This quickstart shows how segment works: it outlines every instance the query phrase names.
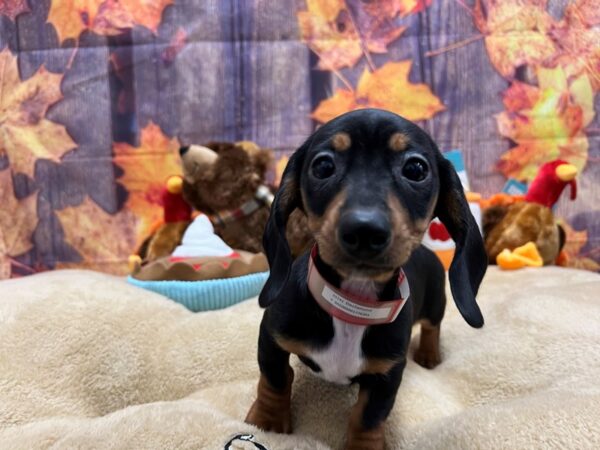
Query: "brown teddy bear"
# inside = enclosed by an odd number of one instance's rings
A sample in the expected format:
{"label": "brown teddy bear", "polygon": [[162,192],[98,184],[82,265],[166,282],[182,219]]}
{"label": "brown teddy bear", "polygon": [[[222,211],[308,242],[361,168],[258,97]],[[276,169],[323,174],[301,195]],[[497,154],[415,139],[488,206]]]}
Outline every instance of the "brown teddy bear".
{"label": "brown teddy bear", "polygon": [[[183,169],[183,196],[192,207],[208,216],[213,224],[216,232],[230,247],[251,252],[262,252],[262,237],[269,214],[273,196],[270,188],[266,185],[265,176],[273,161],[273,154],[271,150],[263,149],[248,140],[234,143],[222,142],[212,142],[202,146],[196,145],[181,147],[180,152]],[[299,255],[312,244],[312,238],[308,232],[305,214],[297,210],[289,221],[288,238],[293,255]]]}
{"label": "brown teddy bear", "polygon": [[[204,146],[198,145],[184,146],[180,148],[183,176],[167,187],[163,200],[165,211],[165,222],[150,236],[146,239],[139,250],[136,260],[145,263],[170,255],[181,242],[183,235],[191,221],[191,216],[181,204],[188,205],[209,218],[217,235],[231,248],[254,253],[262,252],[262,237],[269,215],[273,196],[271,187],[266,185],[265,176],[273,161],[272,150],[263,149],[248,140],[234,143],[224,142],[210,142]],[[287,232],[292,254],[299,255],[314,242],[308,231],[306,217],[303,212],[296,210],[290,219]]]}

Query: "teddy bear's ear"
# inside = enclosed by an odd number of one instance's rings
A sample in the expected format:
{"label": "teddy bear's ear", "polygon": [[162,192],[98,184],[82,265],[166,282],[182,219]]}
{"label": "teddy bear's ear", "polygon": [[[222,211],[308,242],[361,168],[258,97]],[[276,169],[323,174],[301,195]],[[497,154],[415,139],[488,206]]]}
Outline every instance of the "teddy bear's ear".
{"label": "teddy bear's ear", "polygon": [[205,144],[204,145],[204,146],[209,148],[217,153],[220,153],[224,151],[229,150],[235,147],[235,144],[229,142],[211,141]]}
{"label": "teddy bear's ear", "polygon": [[264,177],[265,173],[271,168],[274,162],[274,155],[272,150],[268,149],[262,149],[253,155],[253,162],[256,168],[260,175]]}

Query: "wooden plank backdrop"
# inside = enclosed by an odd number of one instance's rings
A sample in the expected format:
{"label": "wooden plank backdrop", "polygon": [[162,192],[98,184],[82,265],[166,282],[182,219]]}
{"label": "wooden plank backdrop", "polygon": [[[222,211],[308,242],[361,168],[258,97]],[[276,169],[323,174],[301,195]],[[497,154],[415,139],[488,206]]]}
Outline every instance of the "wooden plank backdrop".
{"label": "wooden plank backdrop", "polygon": [[[21,81],[33,77],[42,65],[50,72],[64,74],[61,84],[63,99],[50,107],[46,118],[64,126],[77,146],[58,161],[41,158],[36,162],[33,178],[22,173],[12,173],[15,198],[22,199],[37,192],[39,222],[32,237],[32,248],[24,254],[13,256],[13,277],[82,261],[83,255],[65,240],[65,230],[57,214],[66,208],[77,207],[88,197],[108,215],[122,211],[129,195],[119,181],[123,171],[113,163],[114,145],[119,142],[139,147],[141,131],[151,123],[158,125],[165,136],[186,144],[218,140],[252,140],[277,152],[278,157],[292,152],[317,126],[310,115],[318,104],[344,84],[333,73],[316,69],[318,58],[301,39],[296,12],[306,9],[305,1],[231,0],[175,0],[165,7],[156,30],[138,24],[108,37],[90,30],[60,42],[56,28],[48,19],[53,0],[29,0],[29,9],[14,20],[0,14],[0,48],[7,47],[17,59]],[[387,53],[369,55],[377,68],[389,61],[412,60],[411,83],[426,83],[447,108],[431,119],[419,122],[445,150],[462,148],[473,189],[487,196],[500,190],[506,179],[494,167],[501,154],[510,148],[511,143],[499,135],[495,115],[504,110],[501,94],[509,84],[494,68],[486,54],[485,44],[463,4],[456,0],[434,0],[423,11],[403,17],[399,23],[407,27],[401,37],[389,44]],[[588,229],[586,249],[595,251],[600,244],[599,207],[600,122],[597,115],[589,128],[590,160],[579,184],[578,202],[561,199],[557,212],[579,230]],[[355,66],[340,71],[354,87],[367,63],[363,57]],[[548,9],[556,19],[562,16],[567,0],[551,0]],[[346,0],[346,5],[360,20],[363,0]],[[473,42],[444,52],[444,47],[471,38]],[[9,159],[0,152],[0,171],[11,167]],[[140,164],[146,155],[139,152]]]}

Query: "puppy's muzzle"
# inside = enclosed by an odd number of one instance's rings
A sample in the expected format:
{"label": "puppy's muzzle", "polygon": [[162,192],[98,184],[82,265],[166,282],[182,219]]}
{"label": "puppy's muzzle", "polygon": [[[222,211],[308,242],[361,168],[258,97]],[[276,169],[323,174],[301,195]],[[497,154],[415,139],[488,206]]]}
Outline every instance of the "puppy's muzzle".
{"label": "puppy's muzzle", "polygon": [[339,220],[338,236],[339,244],[348,255],[361,260],[374,258],[384,252],[391,242],[391,226],[388,216],[382,211],[378,209],[353,209],[344,213]]}

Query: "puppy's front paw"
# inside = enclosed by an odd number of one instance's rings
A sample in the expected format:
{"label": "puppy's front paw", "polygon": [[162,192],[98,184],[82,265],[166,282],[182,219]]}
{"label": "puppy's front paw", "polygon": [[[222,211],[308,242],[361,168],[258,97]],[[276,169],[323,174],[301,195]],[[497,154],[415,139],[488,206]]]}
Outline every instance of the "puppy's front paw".
{"label": "puppy's front paw", "polygon": [[440,354],[439,349],[432,350],[419,348],[414,355],[414,359],[417,364],[428,369],[432,369],[441,363],[441,358]]}
{"label": "puppy's front paw", "polygon": [[268,407],[258,399],[253,404],[248,413],[245,422],[255,426],[265,431],[270,431],[278,433],[290,434],[292,431],[290,410],[276,410]]}

